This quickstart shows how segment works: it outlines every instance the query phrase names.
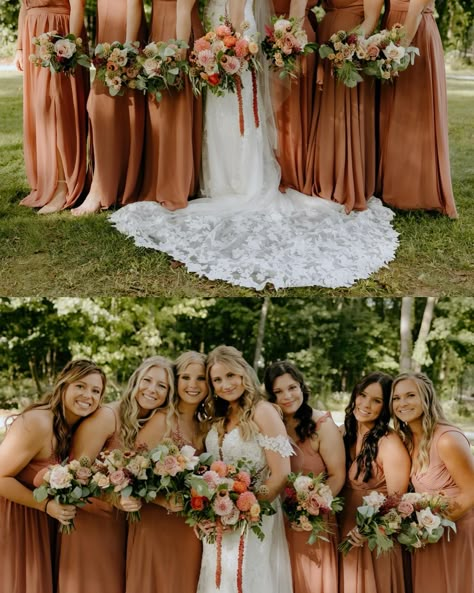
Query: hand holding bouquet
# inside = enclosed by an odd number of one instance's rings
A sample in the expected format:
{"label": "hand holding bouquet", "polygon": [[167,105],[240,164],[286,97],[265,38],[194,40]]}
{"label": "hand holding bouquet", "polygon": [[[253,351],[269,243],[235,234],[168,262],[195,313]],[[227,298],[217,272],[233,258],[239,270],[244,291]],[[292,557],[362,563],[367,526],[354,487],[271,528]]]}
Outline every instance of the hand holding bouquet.
{"label": "hand holding bouquet", "polygon": [[137,79],[137,88],[155,96],[156,100],[160,101],[162,97],[162,91],[173,89],[177,91],[181,91],[184,85],[183,75],[187,73],[188,69],[188,64],[186,60],[183,56],[183,50],[188,48],[187,44],[182,41],[172,39],[167,42],[152,42],[145,46],[138,60],[141,69]]}
{"label": "hand holding bouquet", "polygon": [[97,45],[94,51],[93,63],[96,69],[96,78],[105,84],[111,96],[123,95],[127,88],[144,90],[138,78],[140,71],[140,66],[138,62],[139,50],[139,42],[125,43],[123,44],[115,41],[111,43],[104,43]]}
{"label": "hand holding bouquet", "polygon": [[57,73],[62,72],[67,75],[73,75],[77,66],[79,65],[89,69],[91,64],[91,60],[85,52],[81,38],[71,33],[65,36],[59,35],[57,31],[51,31],[32,38],[32,43],[37,47],[36,54],[29,55],[29,59],[34,65],[45,67],[50,69],[51,73]]}

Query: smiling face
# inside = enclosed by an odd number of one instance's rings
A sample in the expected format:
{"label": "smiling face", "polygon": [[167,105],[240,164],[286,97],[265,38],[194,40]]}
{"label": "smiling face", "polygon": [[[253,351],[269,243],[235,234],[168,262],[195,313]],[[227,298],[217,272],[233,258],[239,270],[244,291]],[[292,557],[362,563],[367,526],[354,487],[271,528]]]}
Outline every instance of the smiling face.
{"label": "smiling face", "polygon": [[139,382],[137,391],[135,397],[138,404],[143,411],[148,411],[153,410],[163,405],[166,401],[169,390],[168,374],[164,368],[156,366],[152,366],[145,371]]}
{"label": "smiling face", "polygon": [[104,388],[104,384],[102,376],[98,373],[90,373],[68,384],[64,392],[64,405],[65,415],[68,422],[72,423],[93,413],[98,407]]}
{"label": "smiling face", "polygon": [[285,416],[290,416],[294,415],[303,403],[303,394],[300,383],[295,379],[288,372],[274,379],[273,386],[273,393],[276,399],[276,403],[281,409]]}
{"label": "smiling face", "polygon": [[206,378],[205,369],[205,365],[198,363],[190,363],[185,368],[178,376],[177,387],[177,392],[180,399],[184,403],[189,404],[197,407],[201,401],[203,401],[208,394],[209,390]]}
{"label": "smiling face", "polygon": [[383,393],[382,386],[378,383],[374,382],[365,387],[356,397],[353,413],[356,420],[370,428],[374,426],[383,409]]}
{"label": "smiling face", "polygon": [[227,365],[223,363],[217,362],[210,368],[210,376],[216,397],[217,396],[230,403],[238,401],[245,391],[242,375],[236,373]]}
{"label": "smiling face", "polygon": [[398,382],[394,388],[392,398],[392,405],[395,416],[402,422],[409,424],[420,420],[423,415],[422,399],[420,395],[418,387],[415,381],[411,379],[405,379]]}

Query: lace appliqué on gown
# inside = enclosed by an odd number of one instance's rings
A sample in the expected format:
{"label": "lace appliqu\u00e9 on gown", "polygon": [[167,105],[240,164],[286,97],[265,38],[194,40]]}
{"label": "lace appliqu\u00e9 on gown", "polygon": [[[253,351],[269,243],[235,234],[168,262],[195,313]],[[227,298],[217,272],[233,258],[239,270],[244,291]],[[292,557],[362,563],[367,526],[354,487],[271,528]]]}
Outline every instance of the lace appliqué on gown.
{"label": "lace appliqu\u00e9 on gown", "polygon": [[261,434],[257,434],[256,437],[257,442],[263,449],[272,451],[278,453],[283,457],[289,457],[294,455],[294,451],[290,442],[289,438],[283,435],[279,435],[275,437],[272,437]]}

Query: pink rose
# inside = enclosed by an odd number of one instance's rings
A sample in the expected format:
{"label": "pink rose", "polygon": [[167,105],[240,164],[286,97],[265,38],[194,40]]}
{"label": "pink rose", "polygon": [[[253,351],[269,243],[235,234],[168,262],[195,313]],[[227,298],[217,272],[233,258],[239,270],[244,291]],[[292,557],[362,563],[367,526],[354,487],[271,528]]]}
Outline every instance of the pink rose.
{"label": "pink rose", "polygon": [[175,476],[182,470],[181,466],[175,456],[168,456],[163,460],[163,464],[167,474],[174,477]]}
{"label": "pink rose", "polygon": [[67,59],[71,58],[76,51],[76,44],[71,41],[67,39],[61,39],[56,41],[54,45],[57,56]]}
{"label": "pink rose", "polygon": [[412,504],[410,502],[402,500],[397,506],[397,510],[402,517],[405,518],[412,514],[414,512],[414,508]]}
{"label": "pink rose", "polygon": [[127,486],[129,482],[128,479],[123,470],[120,469],[112,472],[109,477],[111,485],[115,486],[115,492],[119,491]]}
{"label": "pink rose", "polygon": [[372,60],[377,58],[379,56],[380,52],[380,50],[376,45],[372,44],[367,47],[367,53],[368,55]]}
{"label": "pink rose", "polygon": [[305,507],[308,513],[315,516],[320,514],[321,499],[314,491],[310,491],[307,498]]}
{"label": "pink rose", "polygon": [[76,474],[76,479],[80,484],[85,485],[87,484],[90,478],[92,473],[90,469],[87,467],[81,467],[77,469]]}

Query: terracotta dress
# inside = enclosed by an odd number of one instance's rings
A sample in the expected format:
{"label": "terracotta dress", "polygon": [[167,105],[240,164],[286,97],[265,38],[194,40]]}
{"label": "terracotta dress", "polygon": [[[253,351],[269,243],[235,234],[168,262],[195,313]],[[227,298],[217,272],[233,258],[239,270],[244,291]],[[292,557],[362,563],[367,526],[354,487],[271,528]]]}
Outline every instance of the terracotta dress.
{"label": "terracotta dress", "polygon": [[[63,74],[53,74],[46,68],[36,66],[29,62],[29,55],[37,53],[31,42],[32,37],[54,30],[61,34],[69,34],[69,20],[70,8],[68,0],[24,0],[19,26],[19,45],[23,50],[23,123],[25,168],[31,191],[20,204],[31,207],[43,207],[52,200],[58,185],[58,181],[66,182],[67,192],[65,208],[73,205],[83,191],[86,178],[86,146],[87,120],[85,108],[89,86],[87,70],[78,66],[75,76],[67,76]],[[59,161],[64,173],[59,177]]]}
{"label": "terracotta dress", "polygon": [[[196,536],[192,528],[185,524],[184,518],[178,516],[155,504],[145,504],[141,510],[141,521],[130,525],[129,529],[127,553],[127,566],[126,593],[196,593],[201,564],[202,548],[201,542]],[[180,432],[177,431],[170,436],[179,447],[189,444],[183,440]]]}
{"label": "terracotta dress", "polygon": [[[346,87],[332,76],[329,60],[322,60],[322,66],[324,77],[322,90],[315,93],[307,161],[304,192],[335,201],[344,205],[346,212],[366,209],[366,202],[374,194],[375,188],[376,161],[375,138],[375,115],[374,111],[375,87],[370,83],[362,82],[352,89]],[[328,0],[326,9],[327,13],[318,27],[318,42],[324,44],[332,34],[340,30],[349,31],[364,21],[364,9],[362,0]]]}
{"label": "terracotta dress", "polygon": [[[412,556],[412,569],[413,593],[474,593],[474,509],[472,509],[456,522],[457,533],[450,536],[450,542],[444,536],[438,543],[428,545],[425,549],[416,551]],[[437,447],[439,438],[447,432],[455,432],[463,434],[459,429],[452,426],[438,425],[435,431],[431,445],[429,466],[425,473],[412,475],[412,483],[416,492],[423,492],[436,493],[442,491],[448,496],[456,496],[460,491],[439,456]]]}
{"label": "terracotta dress", "polygon": [[[99,499],[93,499],[93,502],[78,510],[74,521],[76,529],[71,534],[60,536],[58,571],[58,582],[57,593],[125,593],[125,576],[127,529],[125,514],[109,504]],[[122,447],[119,435],[120,426],[115,409],[116,427],[114,434],[105,442],[103,450],[111,450]]]}
{"label": "terracotta dress", "polygon": [[[405,593],[402,552],[397,545],[390,553],[376,557],[376,551],[370,552],[368,545],[361,547],[355,547],[345,557],[341,556],[340,571],[339,593]],[[387,490],[386,483],[382,468],[377,463],[373,463],[373,476],[364,484],[360,475],[356,481],[357,465],[355,461],[351,466],[348,473],[345,486],[341,494],[345,500],[344,506],[339,523],[341,537],[345,537],[348,531],[355,527],[356,508],[362,504],[362,497],[368,495],[373,489],[385,494]]]}
{"label": "terracotta dress", "polygon": [[[147,102],[144,165],[144,179],[141,194],[142,199],[161,203],[170,210],[185,208],[188,202],[188,197],[197,194],[201,161],[202,127],[202,101],[194,97],[189,83],[186,79],[184,90],[177,92],[164,92],[162,99],[159,103],[150,95]],[[150,36],[150,40],[161,41],[176,38],[176,0],[153,0]],[[186,40],[192,48],[194,38],[200,37],[203,33],[198,14],[197,1],[192,10],[192,25],[191,40]]]}
{"label": "terracotta dress", "polygon": [[[393,84],[382,85],[380,103],[380,162],[378,171],[377,194],[389,205],[403,209],[419,209],[436,210],[453,218],[457,217],[451,182],[448,140],[447,99],[443,48],[431,5],[425,9],[417,32],[411,44],[419,48],[421,55],[416,57],[414,65],[403,71]],[[386,3],[386,26],[390,27],[397,23],[404,23],[410,0],[391,0]]]}
{"label": "terracotta dress", "polygon": [[[330,542],[320,541],[313,545],[307,545],[308,532],[299,532],[292,530],[287,524],[286,531],[290,555],[293,583],[293,593],[338,593],[338,553],[337,548],[338,542],[337,525],[335,521],[331,521],[329,527],[332,533],[326,535]],[[308,439],[303,442],[298,442],[294,448],[296,454],[290,458],[292,472],[302,472],[306,474],[312,472],[314,476],[327,470],[321,455],[313,450],[310,440]],[[317,426],[331,416],[329,412],[318,420]]]}
{"label": "terracotta dress", "polygon": [[[297,79],[279,79],[276,73],[273,77],[273,97],[275,112],[275,120],[278,136],[277,158],[281,169],[281,179],[280,186],[283,191],[287,186],[300,191],[304,191],[307,154],[310,131],[310,124],[315,92],[316,54],[310,54],[300,59],[300,73]],[[316,4],[316,0],[309,0],[303,25],[309,42],[315,42],[316,36],[308,17],[310,9]],[[290,7],[290,0],[274,0],[274,13],[278,15],[288,15]]]}
{"label": "terracotta dress", "polygon": [[[58,523],[52,519],[44,512],[15,503],[0,496],[0,556],[1,560],[0,581],[0,593],[53,593],[53,561],[55,553],[55,543]],[[32,460],[16,477],[22,484],[32,490],[38,485],[34,483],[34,478],[39,471],[44,470],[51,464],[56,462],[54,458],[42,460]]]}
{"label": "terracotta dress", "polygon": [[[125,91],[123,96],[111,97],[104,84],[97,80],[93,83],[87,107],[91,123],[91,159],[93,163],[93,181],[94,193],[101,198],[101,207],[105,209],[110,207],[123,205],[137,200],[141,182],[141,171],[143,148],[145,99],[142,93],[135,91]],[[126,0],[97,0],[97,35],[96,44],[117,41],[125,43],[127,6]],[[143,15],[138,41],[143,42],[145,38],[145,20]]]}

